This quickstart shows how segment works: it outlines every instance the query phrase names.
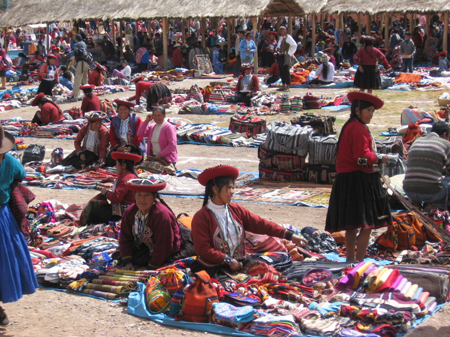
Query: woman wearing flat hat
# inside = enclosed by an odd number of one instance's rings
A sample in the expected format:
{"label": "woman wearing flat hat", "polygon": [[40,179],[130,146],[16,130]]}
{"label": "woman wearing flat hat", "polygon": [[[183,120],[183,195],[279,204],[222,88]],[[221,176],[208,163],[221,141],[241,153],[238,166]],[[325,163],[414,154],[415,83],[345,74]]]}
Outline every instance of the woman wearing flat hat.
{"label": "woman wearing flat hat", "polygon": [[[11,184],[15,181],[21,181],[25,178],[26,174],[25,170],[18,160],[7,152],[13,149],[15,142],[13,136],[3,130],[3,128],[0,123],[0,229],[0,301],[4,303],[14,302],[18,300],[25,294],[32,294],[38,286],[26,242],[23,235],[20,231],[19,226],[10,208],[9,203],[11,195]],[[8,319],[3,308],[0,307],[0,325],[5,325],[9,323]]]}
{"label": "woman wearing flat hat", "polygon": [[[392,223],[387,193],[383,190],[380,174],[377,169],[379,164],[386,163],[388,159],[387,155],[379,155],[374,150],[375,145],[371,134],[367,126],[370,122],[376,109],[380,109],[384,102],[377,97],[370,94],[359,92],[350,92],[347,97],[352,104],[350,119],[345,123],[341,131],[336,151],[337,155],[336,166],[337,174],[331,194],[327,216],[325,229],[330,232],[346,231],[346,247],[347,261],[363,261],[369,241],[371,230],[383,227]],[[357,246],[356,259],[355,256],[355,246]]]}
{"label": "woman wearing flat hat", "polygon": [[56,83],[59,83],[59,69],[55,66],[56,56],[52,54],[46,54],[47,61],[40,67],[38,78],[41,82],[38,89],[37,93],[43,93],[50,96],[52,95],[52,90]]}
{"label": "woman wearing flat hat", "polygon": [[80,86],[80,88],[83,92],[84,93],[84,97],[82,101],[81,108],[82,112],[85,113],[92,111],[100,111],[101,109],[100,101],[97,95],[93,92],[93,87],[94,89],[95,85],[82,85],[84,86]]}
{"label": "woman wearing flat hat", "polygon": [[249,63],[244,63],[240,65],[243,70],[244,74],[239,77],[235,90],[236,93],[235,96],[227,100],[231,103],[243,103],[247,106],[251,106],[251,98],[260,90],[259,84],[259,80],[256,74],[252,74],[252,69],[254,68],[253,64]]}
{"label": "woman wearing flat hat", "polygon": [[32,106],[37,106],[41,109],[36,113],[31,122],[40,125],[47,125],[51,123],[54,124],[63,121],[65,117],[61,108],[58,104],[54,103],[50,97],[46,97],[44,93],[42,92],[35,97],[31,103]]}
{"label": "woman wearing flat hat", "polygon": [[130,190],[135,192],[135,203],[130,206],[123,214],[121,226],[121,231],[119,239],[120,263],[125,266],[124,270],[134,270],[135,268],[150,269],[156,269],[166,264],[169,264],[178,259],[188,257],[195,254],[193,247],[189,229],[183,226],[178,224],[175,215],[169,207],[159,195],[158,192],[165,188],[166,184],[164,181],[155,181],[147,179],[133,179],[126,182],[126,187]]}
{"label": "woman wearing flat hat", "polygon": [[142,119],[132,112],[135,103],[119,100],[114,101],[117,105],[117,116],[112,118],[110,128],[110,137],[111,151],[107,159],[107,166],[114,166],[116,161],[111,158],[111,152],[125,152],[137,154],[141,156],[145,156],[145,144],[143,138],[137,136],[137,132],[142,123]]}
{"label": "woman wearing flat hat", "polygon": [[199,184],[206,186],[203,207],[195,215],[192,222],[192,233],[195,251],[198,256],[198,264],[191,269],[206,269],[209,273],[213,273],[222,266],[230,268],[233,272],[242,269],[242,263],[238,261],[245,258],[245,232],[249,231],[258,234],[264,234],[289,240],[299,245],[303,240],[292,231],[284,228],[273,222],[264,219],[250,212],[240,205],[231,202],[234,191],[234,183],[240,173],[236,168],[229,166],[216,166],[202,172],[198,177]]}
{"label": "woman wearing flat hat", "polygon": [[88,78],[88,84],[91,84],[95,86],[102,86],[105,78],[104,73],[107,73],[107,68],[104,66],[96,62],[95,64],[95,68],[89,73]]}
{"label": "woman wearing flat hat", "polygon": [[99,111],[92,111],[85,114],[85,118],[89,121],[80,130],[77,135],[74,142],[75,150],[61,162],[61,165],[66,166],[73,166],[78,170],[96,163],[100,166],[104,166],[109,143],[109,131],[101,122],[107,117],[106,113]]}

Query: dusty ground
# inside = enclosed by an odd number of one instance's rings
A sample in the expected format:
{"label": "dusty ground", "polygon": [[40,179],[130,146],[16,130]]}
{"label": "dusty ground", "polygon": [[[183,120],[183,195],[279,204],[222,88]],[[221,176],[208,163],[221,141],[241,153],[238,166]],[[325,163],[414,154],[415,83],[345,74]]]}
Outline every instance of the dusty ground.
{"label": "dusty ground", "polygon": [[[10,316],[11,325],[0,328],[0,335],[7,336],[128,336],[155,335],[171,337],[186,336],[203,336],[205,333],[167,327],[126,314],[126,308],[110,302],[39,288],[35,294],[27,296],[18,302],[2,305]],[[179,156],[178,169],[195,168],[202,169],[218,164],[228,164],[236,166],[241,171],[257,172],[258,162],[256,148],[240,148],[182,145],[178,148]],[[400,115],[403,108],[413,105],[426,110],[438,110],[437,98],[444,91],[420,92],[397,92],[377,91],[376,94],[385,100],[385,105],[375,116],[370,127],[373,133],[377,135],[388,128],[397,126],[400,122]],[[326,209],[249,203],[242,203],[251,211],[279,223],[291,223],[300,228],[305,226],[324,227]],[[67,203],[84,203],[98,192],[91,190],[78,190],[74,191],[31,188],[37,197],[36,202],[54,199]],[[447,318],[450,313],[450,305],[446,307],[406,336],[450,336],[450,330]],[[202,200],[195,198],[165,198],[176,214],[183,212],[193,214],[201,207]],[[47,160],[55,147],[63,147],[67,154],[73,150],[73,141],[62,140],[34,139],[26,138],[26,144],[38,143],[47,146]],[[195,122],[210,122],[225,126],[229,123],[229,116],[167,115],[171,117],[183,117]],[[302,96],[309,90],[314,94],[328,96],[345,93],[351,90],[292,89],[291,95],[298,94]],[[4,119],[19,116],[23,118],[32,118],[36,108],[27,108],[1,113],[0,118]],[[320,113],[337,115],[338,130],[348,117],[349,111],[330,113],[322,111]],[[279,120],[289,120],[292,116],[277,115],[268,117],[268,121]],[[194,81],[185,81],[170,87],[189,87]],[[108,96],[108,98],[131,96],[131,91]],[[81,102],[64,104],[61,107],[66,110],[75,105],[80,106]],[[208,84],[209,80],[196,80],[200,87]]]}

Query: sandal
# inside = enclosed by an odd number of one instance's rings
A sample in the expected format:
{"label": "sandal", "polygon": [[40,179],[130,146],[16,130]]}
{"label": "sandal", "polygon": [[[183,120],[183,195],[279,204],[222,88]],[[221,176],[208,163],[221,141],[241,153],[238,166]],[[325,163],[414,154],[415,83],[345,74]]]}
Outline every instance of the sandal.
{"label": "sandal", "polygon": [[9,320],[6,314],[4,309],[1,306],[0,308],[0,325],[7,325],[9,324]]}

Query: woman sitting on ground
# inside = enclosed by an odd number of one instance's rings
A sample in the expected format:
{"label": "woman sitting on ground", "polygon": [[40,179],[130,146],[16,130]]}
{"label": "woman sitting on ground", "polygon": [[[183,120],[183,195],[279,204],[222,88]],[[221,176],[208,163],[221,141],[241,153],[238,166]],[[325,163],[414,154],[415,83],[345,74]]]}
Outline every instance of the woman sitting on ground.
{"label": "woman sitting on ground", "polygon": [[271,84],[277,82],[280,78],[279,66],[278,65],[277,58],[275,58],[275,60],[267,74],[268,76],[266,80],[265,81],[266,84]]}
{"label": "woman sitting on ground", "polygon": [[[148,138],[147,147],[147,157],[153,156],[155,160],[164,159],[171,163],[175,166],[178,159],[177,144],[177,137],[175,128],[169,123],[165,121],[166,113],[164,107],[158,106],[153,109],[153,114],[148,114],[145,121],[141,125],[137,133],[137,137]],[[152,120],[156,123],[149,124]]]}
{"label": "woman sitting on ground", "polygon": [[137,133],[143,121],[136,114],[131,112],[134,106],[134,103],[120,100],[114,100],[118,107],[117,112],[117,116],[113,117],[111,121],[109,138],[110,136],[111,151],[107,159],[107,166],[115,166],[115,160],[111,158],[111,152],[125,152],[137,154],[143,157],[146,153],[145,148],[145,143],[142,137],[138,137]]}
{"label": "woman sitting on ground", "polygon": [[234,271],[238,271],[243,267],[240,261],[245,258],[245,247],[246,231],[258,234],[264,234],[290,240],[299,245],[304,240],[287,229],[250,212],[238,204],[230,202],[234,193],[235,181],[240,173],[236,168],[229,166],[218,166],[206,170],[198,176],[199,183],[206,187],[203,205],[202,209],[195,214],[192,223],[192,235],[194,242],[194,247],[199,259],[190,267],[194,272],[204,269],[211,274],[224,265]]}
{"label": "woman sitting on ground", "polygon": [[95,68],[89,73],[88,84],[91,84],[95,86],[102,86],[105,78],[104,73],[107,73],[107,68],[100,64],[96,62],[95,64]]}
{"label": "woman sitting on ground", "polygon": [[112,216],[122,217],[123,212],[132,204],[135,202],[135,197],[134,192],[126,187],[125,183],[129,180],[137,178],[137,174],[135,170],[135,163],[141,161],[143,157],[129,153],[113,152],[112,157],[116,162],[116,173],[118,177],[115,181],[112,190],[105,188],[101,188],[101,194],[105,196],[112,204]]}
{"label": "woman sitting on ground", "polygon": [[52,54],[46,54],[47,62],[43,64],[40,68],[38,78],[41,81],[37,92],[46,94],[44,95],[52,96],[52,90],[55,85],[59,82],[59,71],[55,65],[56,56]]}
{"label": "woman sitting on ground", "polygon": [[334,77],[335,69],[334,65],[330,62],[330,57],[326,54],[322,54],[322,55],[319,59],[320,64],[318,68],[316,70],[316,79],[310,82],[316,84],[325,85],[333,83]]}
{"label": "woman sitting on ground", "polygon": [[252,96],[256,94],[260,90],[259,84],[259,80],[256,74],[252,74],[252,69],[254,68],[253,64],[249,63],[245,63],[241,65],[241,67],[245,73],[239,77],[235,90],[237,94],[233,97],[228,99],[228,102],[233,103],[243,103],[247,106],[251,106],[251,100]]}
{"label": "woman sitting on ground", "polygon": [[123,69],[121,70],[114,69],[112,75],[112,77],[118,77],[120,78],[129,80],[132,71],[130,65],[129,67],[128,62],[126,59],[122,59],[121,64]]}
{"label": "woman sitting on ground", "polygon": [[105,164],[105,160],[109,144],[109,131],[101,122],[107,117],[106,113],[98,111],[92,111],[85,113],[85,118],[89,121],[80,130],[77,135],[74,142],[75,150],[61,162],[61,165],[66,166],[72,166],[78,169],[82,169],[93,164],[97,163],[98,166],[102,166]]}
{"label": "woman sitting on ground", "polygon": [[132,204],[123,214],[121,225],[121,231],[119,239],[120,264],[123,265],[125,270],[144,269],[156,269],[179,259],[195,255],[189,229],[183,226],[178,224],[174,213],[159,195],[158,191],[163,190],[167,184],[163,181],[153,181],[146,179],[133,179],[126,182],[126,187],[130,190],[135,192],[135,204]]}
{"label": "woman sitting on ground", "polygon": [[94,85],[82,85],[84,86],[80,86],[80,89],[84,91],[83,92],[85,97],[83,98],[81,106],[81,110],[85,113],[89,112],[90,111],[99,111],[101,110],[100,101],[98,97],[93,91]]}
{"label": "woman sitting on ground", "polygon": [[50,97],[45,97],[45,93],[41,92],[34,99],[31,104],[33,106],[38,106],[41,110],[37,111],[33,119],[32,118],[32,123],[36,123],[41,126],[42,125],[47,125],[51,123],[53,124],[61,122],[65,119],[63,112],[59,105],[53,102]]}

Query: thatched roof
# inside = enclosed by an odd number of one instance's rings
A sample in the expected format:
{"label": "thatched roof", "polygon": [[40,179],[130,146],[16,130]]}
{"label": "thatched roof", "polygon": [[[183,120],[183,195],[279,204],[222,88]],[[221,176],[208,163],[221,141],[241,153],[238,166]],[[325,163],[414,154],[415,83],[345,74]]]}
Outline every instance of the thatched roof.
{"label": "thatched roof", "polygon": [[326,13],[355,13],[372,14],[387,13],[440,13],[450,11],[450,4],[448,1],[440,0],[375,0],[362,2],[361,0],[327,0],[325,5],[321,8],[321,12]]}

